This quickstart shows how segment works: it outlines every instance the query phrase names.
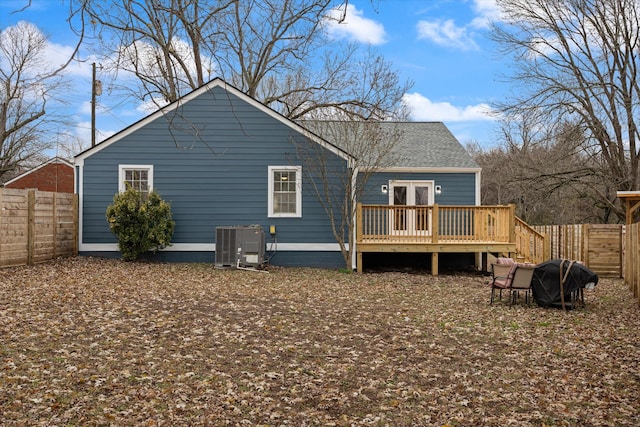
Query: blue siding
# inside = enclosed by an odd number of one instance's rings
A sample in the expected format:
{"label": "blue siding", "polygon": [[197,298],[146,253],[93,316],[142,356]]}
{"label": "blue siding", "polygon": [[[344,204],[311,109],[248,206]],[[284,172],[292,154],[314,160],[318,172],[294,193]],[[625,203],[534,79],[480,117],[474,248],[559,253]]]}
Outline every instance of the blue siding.
{"label": "blue siding", "polygon": [[[215,226],[261,224],[267,231],[270,224],[276,224],[279,243],[335,243],[326,213],[313,192],[306,184],[305,165],[296,156],[296,145],[313,143],[284,124],[219,87],[212,90],[184,104],[175,111],[166,114],[129,134],[85,159],[83,171],[83,243],[115,243],[116,239],[110,231],[105,218],[105,212],[118,190],[118,165],[123,164],[153,165],[154,189],[171,204],[176,227],[172,243],[215,243]],[[268,166],[285,166],[303,165],[302,218],[268,218]],[[330,152],[329,162],[334,168],[345,169],[346,162]]]}
{"label": "blue siding", "polygon": [[442,186],[442,193],[439,195],[435,195],[435,203],[442,205],[475,205],[475,180],[476,176],[473,172],[465,173],[395,173],[382,172],[374,174],[370,177],[366,185],[366,190],[362,202],[365,204],[388,204],[389,196],[381,192],[381,185],[387,185],[392,180],[433,180],[435,184]]}

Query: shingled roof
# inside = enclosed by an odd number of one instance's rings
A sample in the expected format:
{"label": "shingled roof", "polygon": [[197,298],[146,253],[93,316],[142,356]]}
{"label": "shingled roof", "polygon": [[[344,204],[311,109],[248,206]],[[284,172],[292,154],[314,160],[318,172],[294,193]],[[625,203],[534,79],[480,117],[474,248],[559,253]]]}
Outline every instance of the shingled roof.
{"label": "shingled roof", "polygon": [[479,168],[478,165],[460,143],[442,122],[382,122],[382,128],[395,126],[396,131],[399,131],[400,138],[394,148],[399,158],[397,167],[419,167],[462,168]]}
{"label": "shingled roof", "polygon": [[[372,122],[384,132],[399,138],[393,148],[393,162],[387,167],[398,168],[427,168],[480,169],[478,165],[455,137],[442,122]],[[331,141],[329,134],[322,131],[323,126],[339,126],[341,122],[335,121],[331,122],[322,122],[322,126],[312,126],[312,130],[320,132],[322,137],[339,146],[341,141]]]}

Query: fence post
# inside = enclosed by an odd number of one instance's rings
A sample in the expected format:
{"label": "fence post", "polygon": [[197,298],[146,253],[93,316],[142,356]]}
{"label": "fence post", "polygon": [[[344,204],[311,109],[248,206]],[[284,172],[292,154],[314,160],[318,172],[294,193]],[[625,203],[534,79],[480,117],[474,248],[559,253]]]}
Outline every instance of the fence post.
{"label": "fence post", "polygon": [[28,190],[28,204],[27,208],[28,212],[28,221],[27,252],[28,250],[27,263],[28,265],[32,265],[34,261],[35,241],[35,211],[36,197],[35,190]]}
{"label": "fence post", "polygon": [[78,255],[79,247],[79,226],[80,228],[79,221],[79,197],[77,193],[73,195],[73,214],[72,216],[74,225],[73,228],[73,255],[76,256]]}
{"label": "fence post", "polygon": [[2,248],[2,242],[4,239],[4,231],[2,225],[2,219],[4,211],[4,205],[2,199],[3,194],[4,196],[4,189],[0,187],[0,267],[2,267],[2,257],[3,259],[2,253],[3,255]]}
{"label": "fence post", "polygon": [[589,252],[589,224],[583,224],[581,228],[582,228],[581,232],[582,236],[582,243],[580,253],[581,259],[584,263],[585,266],[590,267]]}
{"label": "fence post", "polygon": [[58,200],[57,199],[58,193],[53,193],[52,219],[52,224],[53,246],[53,255],[54,259],[57,258],[58,240],[58,235],[57,231],[58,227],[58,209],[57,204]]}
{"label": "fence post", "polygon": [[543,236],[543,248],[542,259],[546,261],[551,259],[551,241],[550,237],[548,233],[544,233]]}
{"label": "fence post", "polygon": [[2,243],[4,239],[4,232],[2,222],[4,209],[3,204],[3,195],[4,191],[3,188],[0,188],[0,266],[1,268],[3,264],[2,259],[3,261],[3,256]]}
{"label": "fence post", "polygon": [[633,278],[634,288],[634,294],[638,300],[638,304],[640,307],[640,244],[638,240],[640,237],[640,223],[635,223],[633,226],[633,230],[632,239],[635,250],[634,253],[634,257],[631,262],[633,263],[632,267],[635,273]]}

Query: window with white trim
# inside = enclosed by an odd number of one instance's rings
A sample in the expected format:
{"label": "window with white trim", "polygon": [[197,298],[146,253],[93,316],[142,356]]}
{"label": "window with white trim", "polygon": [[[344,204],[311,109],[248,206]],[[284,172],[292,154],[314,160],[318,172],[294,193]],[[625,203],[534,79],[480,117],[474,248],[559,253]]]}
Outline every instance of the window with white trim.
{"label": "window with white trim", "polygon": [[146,197],[153,188],[153,165],[119,165],[119,191],[124,192],[129,188],[133,188],[139,192],[145,197]]}
{"label": "window with white trim", "polygon": [[268,166],[269,180],[268,217],[302,217],[302,177],[301,166]]}

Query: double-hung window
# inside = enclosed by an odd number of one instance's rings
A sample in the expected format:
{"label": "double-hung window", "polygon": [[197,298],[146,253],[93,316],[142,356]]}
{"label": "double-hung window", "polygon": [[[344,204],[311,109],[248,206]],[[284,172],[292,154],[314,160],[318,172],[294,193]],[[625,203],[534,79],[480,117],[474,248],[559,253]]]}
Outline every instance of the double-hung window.
{"label": "double-hung window", "polygon": [[153,165],[119,165],[119,191],[123,192],[130,188],[137,190],[145,199],[149,193],[153,188]]}
{"label": "double-hung window", "polygon": [[268,170],[269,176],[269,184],[268,213],[269,217],[302,217],[302,177],[301,166],[269,166]]}

